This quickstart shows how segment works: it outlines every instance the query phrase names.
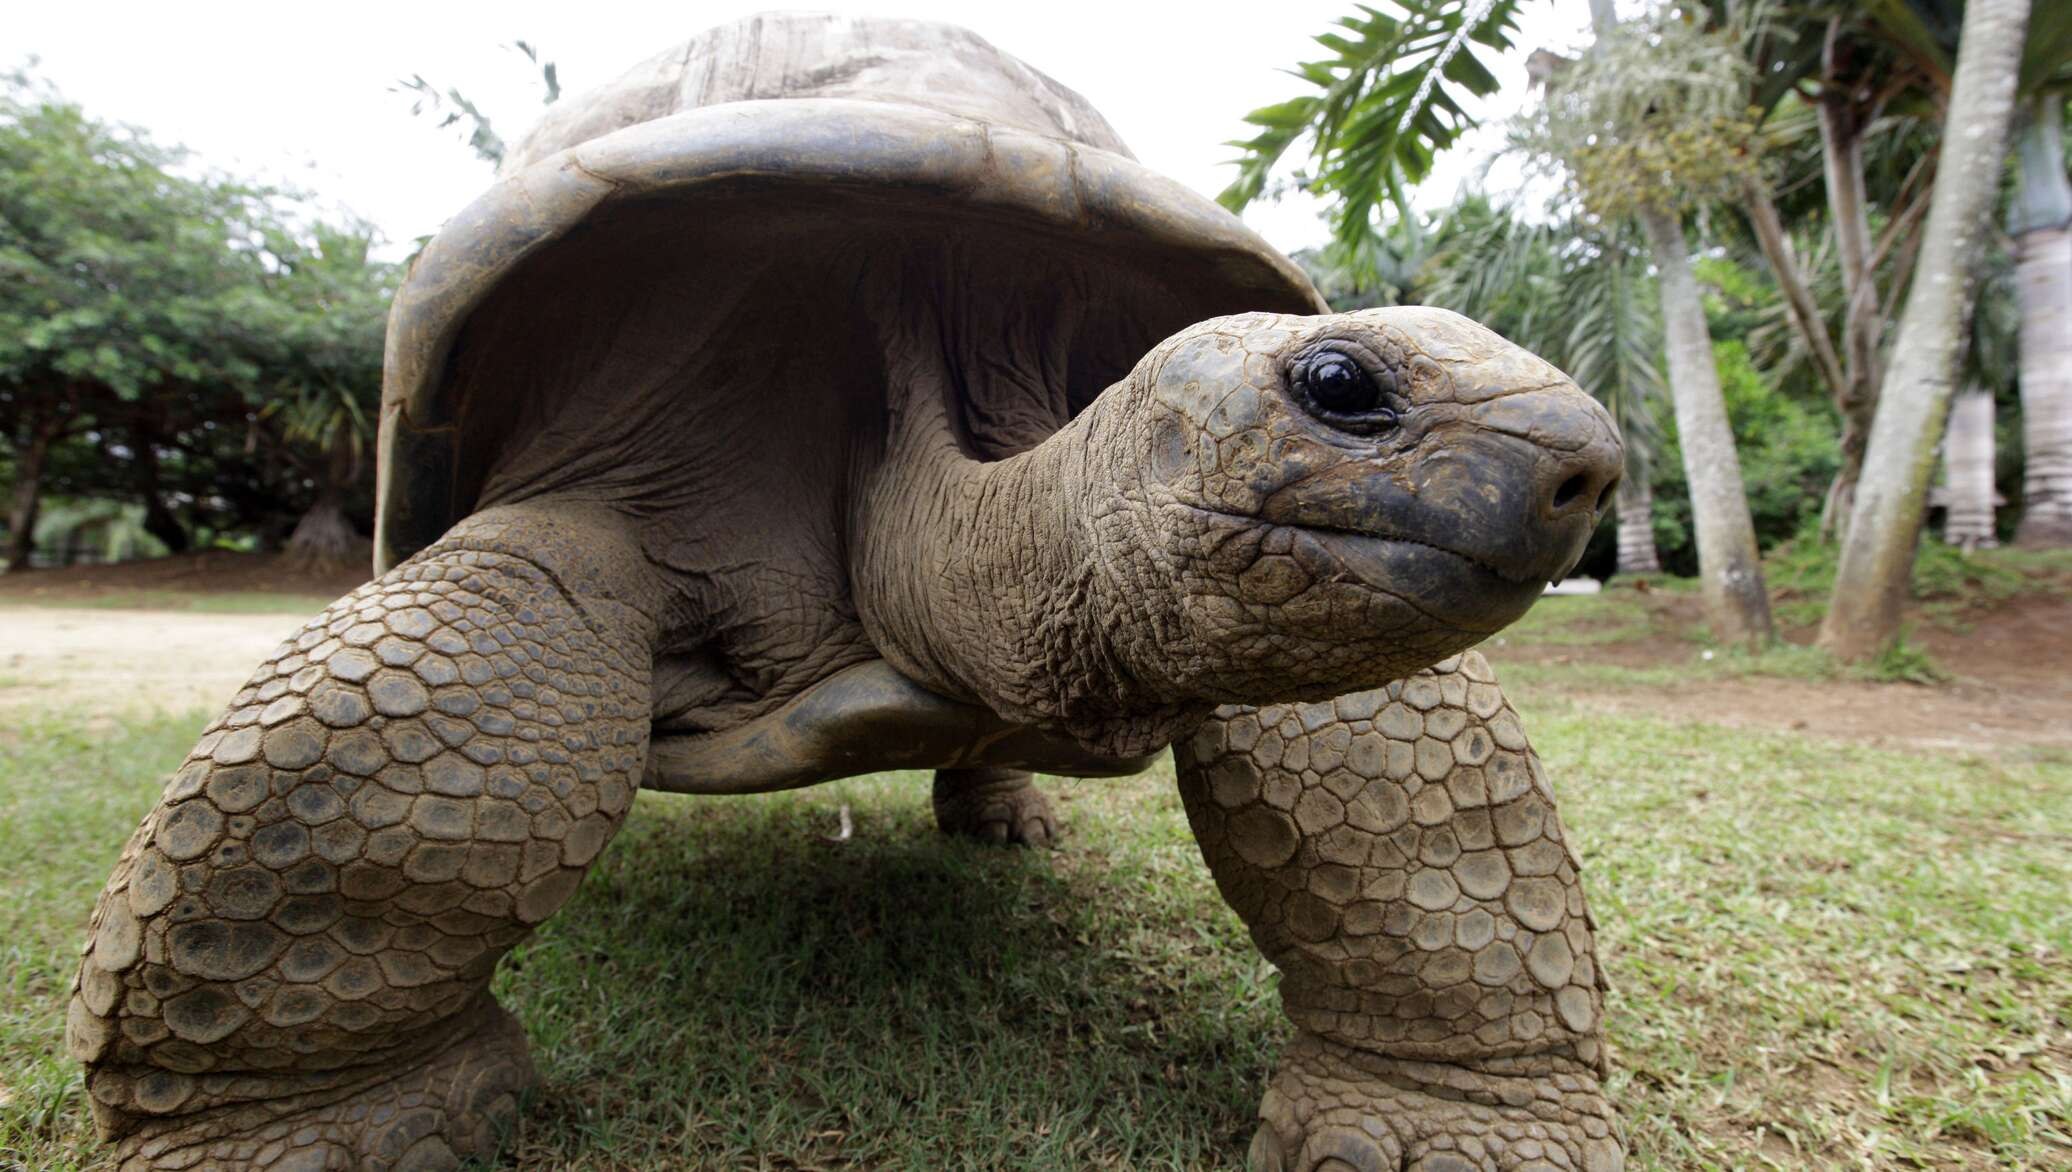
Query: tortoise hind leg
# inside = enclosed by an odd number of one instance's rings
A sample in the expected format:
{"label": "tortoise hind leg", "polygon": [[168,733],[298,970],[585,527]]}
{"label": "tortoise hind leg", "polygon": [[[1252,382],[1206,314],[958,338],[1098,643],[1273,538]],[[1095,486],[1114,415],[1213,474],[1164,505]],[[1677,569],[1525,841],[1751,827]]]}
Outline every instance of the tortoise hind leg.
{"label": "tortoise hind leg", "polygon": [[1030,772],[1014,768],[982,767],[938,770],[935,775],[932,802],[938,827],[943,833],[990,843],[1048,847],[1055,843],[1059,826],[1047,798],[1036,785]]}
{"label": "tortoise hind leg", "polygon": [[1481,656],[1471,652],[1387,687],[1321,703],[1219,709],[1193,738],[1174,746],[1181,792],[1192,827],[1222,894],[1246,922],[1259,949],[1282,970],[1282,1005],[1299,1029],[1262,1101],[1251,1166],[1263,1172],[1614,1172],[1624,1160],[1614,1115],[1602,1092],[1601,981],[1575,859],[1569,852],[1543,772]]}
{"label": "tortoise hind leg", "polygon": [[439,1168],[491,1153],[534,1077],[522,1031],[486,990],[496,961],[566,900],[629,808],[643,766],[650,709],[648,638],[630,607],[570,593],[528,559],[447,542],[336,603],[272,658],[200,741],[127,848],[99,902],[68,1021],[68,1045],[84,1063],[96,1121],[124,1167]]}

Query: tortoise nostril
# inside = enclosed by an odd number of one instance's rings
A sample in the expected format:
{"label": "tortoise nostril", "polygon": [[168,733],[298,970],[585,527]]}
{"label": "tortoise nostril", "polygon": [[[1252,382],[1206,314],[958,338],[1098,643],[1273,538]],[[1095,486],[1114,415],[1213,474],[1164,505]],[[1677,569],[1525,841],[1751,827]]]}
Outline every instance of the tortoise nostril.
{"label": "tortoise nostril", "polygon": [[1558,511],[1565,508],[1588,490],[1588,475],[1579,472],[1567,478],[1556,488],[1552,501],[1553,508]]}
{"label": "tortoise nostril", "polygon": [[1595,511],[1602,514],[1611,503],[1620,484],[1622,477],[1614,476],[1606,484],[1597,497]]}

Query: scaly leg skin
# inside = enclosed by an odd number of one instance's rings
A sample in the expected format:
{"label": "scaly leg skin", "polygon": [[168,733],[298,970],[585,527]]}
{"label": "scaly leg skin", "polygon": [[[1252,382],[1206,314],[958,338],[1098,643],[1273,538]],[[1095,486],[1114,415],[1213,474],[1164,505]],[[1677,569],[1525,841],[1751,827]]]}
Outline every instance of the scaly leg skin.
{"label": "scaly leg skin", "polygon": [[1607,1172],[1623,1166],[1623,1148],[1614,1113],[1602,1094],[1601,979],[1576,859],[1566,845],[1546,777],[1482,657],[1471,652],[1386,687],[1321,703],[1220,709],[1194,737],[1175,746],[1181,792],[1194,831],[1223,896],[1246,922],[1259,948],[1283,971],[1283,1004],[1299,1031],[1262,1102],[1251,1167],[1272,1172]]}
{"label": "scaly leg skin", "polygon": [[433,1169],[492,1154],[534,1077],[521,1028],[486,992],[495,961],[564,902],[628,810],[643,767],[650,713],[649,646],[638,610],[608,600],[573,596],[534,563],[504,551],[530,542],[469,539],[450,538],[338,602],[280,648],[204,735],[129,843],[96,907],[68,1018],[68,1047],[84,1063],[96,1122],[124,1168]]}
{"label": "scaly leg skin", "polygon": [[1049,847],[1057,840],[1057,823],[1047,798],[1035,784],[1031,773],[1020,769],[989,768],[941,769],[935,775],[932,803],[938,827],[943,833],[990,843]]}

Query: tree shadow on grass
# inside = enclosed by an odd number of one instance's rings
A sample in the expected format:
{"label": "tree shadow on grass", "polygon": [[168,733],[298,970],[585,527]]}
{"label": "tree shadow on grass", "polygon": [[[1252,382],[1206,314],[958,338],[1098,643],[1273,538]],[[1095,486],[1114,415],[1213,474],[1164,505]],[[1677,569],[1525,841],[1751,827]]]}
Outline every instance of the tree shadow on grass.
{"label": "tree shadow on grass", "polygon": [[508,962],[497,988],[527,1025],[545,1081],[519,1154],[525,1162],[646,1167],[1225,1167],[1245,1150],[1259,1093],[1283,1033],[1264,970],[1197,861],[1176,876],[1153,851],[1104,852],[1096,841],[1053,854],[978,847],[937,836],[921,800],[889,800],[863,809],[856,838],[832,844],[829,801],[780,798],[697,803],[647,802],[589,876],[578,899]]}

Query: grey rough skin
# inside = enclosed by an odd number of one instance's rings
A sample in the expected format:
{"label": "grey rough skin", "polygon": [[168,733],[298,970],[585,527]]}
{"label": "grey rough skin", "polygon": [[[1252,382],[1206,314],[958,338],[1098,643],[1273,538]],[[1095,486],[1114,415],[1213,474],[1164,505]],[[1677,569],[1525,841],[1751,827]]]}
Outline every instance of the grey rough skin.
{"label": "grey rough skin", "polygon": [[887,768],[934,769],[940,826],[989,841],[1043,844],[1059,829],[1028,774],[1127,774],[1172,745],[1190,819],[1217,884],[1277,966],[1296,1036],[1265,1097],[1252,1163],[1268,1169],[1606,1169],[1622,1160],[1601,1078],[1600,982],[1577,872],[1536,759],[1474,645],[1515,618],[1581,554],[1621,466],[1610,418],[1555,370],[1454,314],[1410,308],[1324,316],[1299,272],[1211,204],[1141,170],[1083,101],[969,34],[932,25],[784,15],[719,28],[556,115],[506,178],[428,246],[396,302],[385,387],[377,580],[339,601],[281,647],[204,736],[130,842],[95,910],[67,1025],[102,1130],[124,1168],[443,1168],[495,1149],[534,1078],[519,1025],[486,992],[497,959],[570,897],[642,788],[703,793],[767,790]]}

